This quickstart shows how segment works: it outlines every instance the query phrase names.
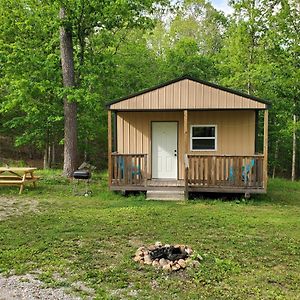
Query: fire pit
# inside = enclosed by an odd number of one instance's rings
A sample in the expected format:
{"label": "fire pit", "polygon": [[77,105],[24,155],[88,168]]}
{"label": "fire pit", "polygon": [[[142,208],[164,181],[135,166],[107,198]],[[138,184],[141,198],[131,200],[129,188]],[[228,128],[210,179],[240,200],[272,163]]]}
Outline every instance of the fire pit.
{"label": "fire pit", "polygon": [[147,247],[141,247],[137,249],[135,256],[133,260],[141,264],[151,265],[155,267],[160,268],[167,271],[175,271],[186,268],[190,261],[195,266],[195,261],[191,259],[191,255],[193,251],[189,246],[177,244],[178,245],[171,245],[167,244],[163,245],[159,241],[154,244]]}

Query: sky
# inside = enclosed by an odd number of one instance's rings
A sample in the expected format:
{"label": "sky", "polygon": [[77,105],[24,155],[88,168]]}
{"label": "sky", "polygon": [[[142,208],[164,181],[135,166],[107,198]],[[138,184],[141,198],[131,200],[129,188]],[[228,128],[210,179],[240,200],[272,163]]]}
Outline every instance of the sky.
{"label": "sky", "polygon": [[228,6],[228,0],[211,0],[211,2],[216,9],[221,10],[226,14],[228,14],[234,11],[233,10],[232,8]]}

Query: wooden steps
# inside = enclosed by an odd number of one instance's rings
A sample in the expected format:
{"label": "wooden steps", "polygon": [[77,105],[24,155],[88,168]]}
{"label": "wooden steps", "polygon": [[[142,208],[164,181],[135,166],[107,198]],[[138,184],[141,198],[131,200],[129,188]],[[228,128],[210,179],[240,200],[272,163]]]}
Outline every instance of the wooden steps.
{"label": "wooden steps", "polygon": [[184,193],[184,191],[182,190],[148,190],[146,194],[146,199],[149,200],[159,200],[176,201],[180,201],[185,200]]}

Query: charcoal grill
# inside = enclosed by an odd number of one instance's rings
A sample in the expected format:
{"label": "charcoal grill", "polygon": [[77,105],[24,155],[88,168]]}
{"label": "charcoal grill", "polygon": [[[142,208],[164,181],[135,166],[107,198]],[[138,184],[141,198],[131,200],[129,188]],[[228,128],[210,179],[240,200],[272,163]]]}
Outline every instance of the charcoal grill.
{"label": "charcoal grill", "polygon": [[[74,191],[75,195],[81,195],[88,196],[92,194],[92,192],[89,188],[90,181],[91,177],[91,173],[89,170],[81,169],[83,170],[78,170],[73,173],[73,178],[78,181],[77,182],[74,187]],[[80,193],[78,192],[79,188],[80,182],[84,182],[85,184],[85,189],[83,193],[82,192]]]}

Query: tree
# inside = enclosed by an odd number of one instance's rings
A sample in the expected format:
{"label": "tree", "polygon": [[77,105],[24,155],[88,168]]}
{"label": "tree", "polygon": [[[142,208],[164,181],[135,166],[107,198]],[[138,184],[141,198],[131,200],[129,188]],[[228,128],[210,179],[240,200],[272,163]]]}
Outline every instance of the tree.
{"label": "tree", "polygon": [[[45,167],[49,166],[55,149],[64,143],[70,154],[65,154],[65,175],[70,176],[76,166],[76,139],[78,139],[78,159],[90,160],[97,165],[105,166],[107,139],[105,133],[107,129],[105,102],[184,74],[188,74],[253,94],[273,101],[269,119],[269,165],[274,175],[290,176],[295,179],[299,171],[299,117],[300,113],[299,94],[300,89],[299,78],[299,4],[294,0],[232,0],[231,3],[235,10],[233,16],[227,17],[213,8],[211,4],[203,0],[186,0],[170,7],[163,1],[160,6],[155,6],[153,0],[116,1],[56,0],[49,2],[37,0],[0,0],[1,21],[0,28],[0,133],[14,138],[15,146],[28,145],[44,153]],[[59,29],[61,34],[62,50],[60,54]],[[64,109],[66,117],[73,113],[72,118],[64,118]]]}
{"label": "tree", "polygon": [[[37,147],[45,153],[45,166],[49,165],[49,149],[53,149],[52,144],[57,144],[61,142],[72,143],[76,141],[75,127],[74,122],[70,127],[73,131],[73,137],[63,139],[63,98],[65,107],[71,107],[74,115],[76,105],[78,114],[79,145],[91,145],[95,148],[99,147],[95,140],[101,143],[103,149],[106,141],[98,132],[105,132],[106,124],[104,102],[118,94],[124,93],[129,89],[124,85],[120,90],[118,82],[113,80],[113,75],[116,71],[115,56],[128,33],[136,28],[149,28],[154,22],[151,14],[154,10],[153,1],[88,1],[84,0],[56,1],[49,2],[32,0],[10,1],[0,0],[0,7],[2,19],[0,37],[1,43],[0,47],[1,71],[0,83],[1,87],[0,93],[1,101],[0,105],[1,123],[5,130],[16,138],[16,145],[31,144]],[[72,87],[62,88],[59,56],[59,27],[66,29],[72,39],[72,47],[74,59],[74,70]],[[58,16],[61,6],[65,12],[65,20],[60,20]],[[86,154],[94,150],[87,150],[88,146],[78,149]],[[71,174],[75,164],[65,173]],[[73,123],[75,118],[69,118]]]}
{"label": "tree", "polygon": [[226,27],[226,19],[222,13],[217,11],[209,2],[202,0],[188,0],[182,2],[177,8],[176,5],[171,19],[166,22],[163,16],[154,31],[149,37],[150,45],[160,60],[161,70],[164,80],[188,74],[200,78],[216,82],[217,74],[214,62],[216,54],[222,46],[222,39],[223,33]]}
{"label": "tree", "polygon": [[[70,177],[72,176],[77,167],[77,105],[76,101],[69,101],[66,95],[64,98],[64,168],[63,166],[65,176]],[[70,24],[67,19],[66,11],[65,7],[60,7],[60,19],[62,23],[60,29],[60,40],[61,62],[62,68],[63,84],[66,89],[75,87],[75,77],[74,62],[73,51],[72,28]]]}
{"label": "tree", "polygon": [[[0,113],[3,126],[2,130],[4,134],[14,137],[16,146],[29,145],[37,148],[45,153],[49,152],[49,145],[53,142],[58,143],[62,138],[61,122],[63,117],[60,110],[61,103],[57,93],[60,82],[58,42],[57,35],[58,24],[51,21],[56,18],[56,10],[54,6],[44,5],[44,11],[40,7],[40,3],[36,1],[0,1],[0,12],[2,19],[0,26],[0,57],[1,63],[0,74]],[[45,167],[49,165],[48,156],[45,160]]]}
{"label": "tree", "polygon": [[[150,18],[146,16],[146,12],[151,13],[152,9],[153,1],[115,1],[117,2],[104,1],[70,0],[66,3],[64,3],[60,11],[60,17],[62,22],[60,34],[61,39],[61,52],[63,76],[64,87],[67,88],[67,94],[71,91],[71,95],[65,95],[64,106],[65,120],[64,161],[64,175],[71,176],[76,167],[77,149],[77,106],[76,102],[84,101],[81,97],[85,95],[81,92],[84,84],[84,70],[88,41],[93,39],[93,36],[98,36],[111,37],[111,33],[115,34],[125,29],[148,26],[151,20]],[[105,40],[105,47],[110,47],[114,39],[111,40]],[[74,94],[70,89],[70,87],[77,87]],[[77,49],[74,63],[73,54],[74,49]],[[74,35],[75,39],[71,39]]]}
{"label": "tree", "polygon": [[[277,99],[279,98],[286,103],[279,109],[280,114],[286,116],[285,121],[282,127],[286,132],[286,144],[288,147],[285,153],[289,153],[291,158],[287,165],[290,165],[290,174],[293,181],[296,177],[297,145],[297,130],[299,127],[298,117],[299,119],[300,94],[299,90],[300,86],[300,73],[299,69],[300,63],[300,40],[298,30],[300,23],[300,6],[298,1],[292,1],[283,0],[279,1],[272,1],[272,5],[276,10],[268,16],[269,20],[270,28],[266,38],[268,42],[269,48],[267,52],[268,62],[272,61],[276,69],[279,70],[276,77],[277,89]],[[281,149],[285,146],[281,144]]]}
{"label": "tree", "polygon": [[[270,165],[273,169],[273,174],[280,169],[282,175],[287,173],[289,168],[295,175],[295,171],[296,135],[292,133],[298,128],[293,119],[293,112],[298,110],[298,102],[299,92],[299,54],[299,36],[296,29],[299,25],[299,13],[296,9],[296,1],[280,0],[265,0],[261,1],[249,0],[230,1],[236,11],[230,21],[229,29],[226,34],[225,44],[220,54],[218,66],[221,75],[220,80],[222,84],[233,87],[264,98],[273,100],[270,112],[270,125],[269,129],[270,135],[269,143],[270,151]],[[294,141],[292,146],[291,139],[292,135]]]}

